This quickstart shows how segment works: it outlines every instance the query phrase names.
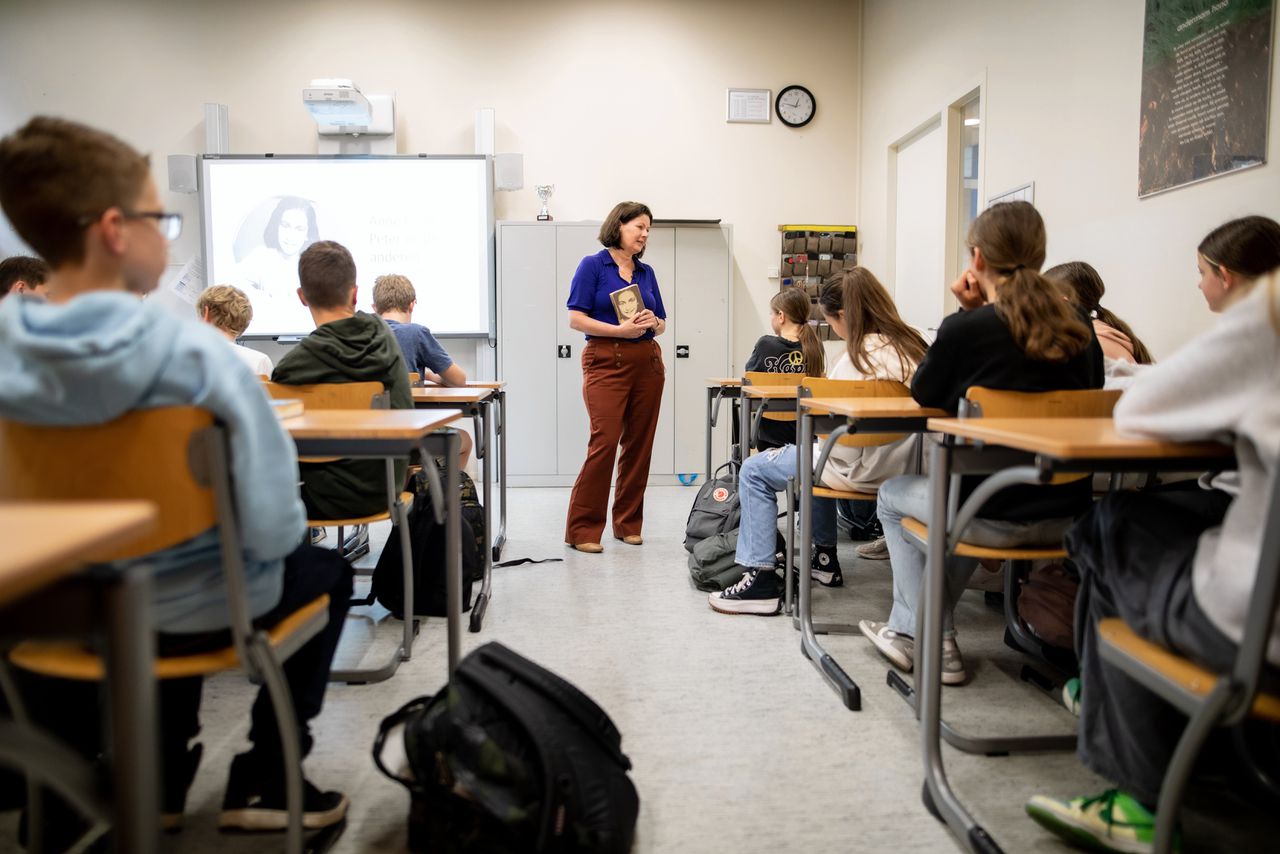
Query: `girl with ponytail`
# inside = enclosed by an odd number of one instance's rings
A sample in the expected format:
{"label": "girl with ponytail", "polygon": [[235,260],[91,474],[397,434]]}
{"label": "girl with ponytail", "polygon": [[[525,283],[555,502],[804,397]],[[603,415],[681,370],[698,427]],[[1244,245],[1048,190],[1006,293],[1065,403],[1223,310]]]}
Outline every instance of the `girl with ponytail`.
{"label": "girl with ponytail", "polygon": [[[942,321],[935,342],[914,375],[912,396],[923,405],[955,412],[970,386],[1027,392],[1098,388],[1103,386],[1103,354],[1085,313],[1064,299],[1058,286],[1039,272],[1046,255],[1045,226],[1035,207],[1020,201],[991,206],[973,222],[968,237],[972,263],[950,287],[962,309]],[[928,482],[922,476],[903,476],[885,482],[878,494],[878,513],[886,538],[894,575],[894,605],[886,622],[861,621],[860,628],[886,658],[902,669],[911,670],[925,554],[903,535],[902,520],[909,516],[929,523]],[[1087,479],[1060,485],[1010,487],[990,499],[964,534],[967,541],[994,548],[1059,543],[1071,522],[1091,504],[1090,483]],[[978,563],[974,558],[948,557],[944,608],[943,683],[960,684],[968,678],[955,637],[953,609]],[[961,479],[961,500],[967,497],[983,478],[968,476]]]}
{"label": "girl with ponytail", "polygon": [[[825,282],[818,302],[821,312],[833,331],[846,342],[846,350],[828,373],[829,378],[855,380],[873,379],[909,382],[927,347],[922,337],[903,322],[886,290],[869,271],[858,267]],[[774,572],[777,547],[777,497],[795,471],[797,456],[793,430],[790,442],[747,458],[739,477],[740,524],[735,560],[744,574],[740,583],[709,596],[709,604],[715,611],[731,614],[776,615],[781,609],[782,582]],[[875,492],[882,481],[911,469],[917,436],[888,445],[863,448],[836,446],[823,473],[823,485],[833,489]],[[836,500],[815,497],[812,502],[814,550],[810,576],[824,586],[837,587],[844,583],[836,554]],[[808,299],[802,296],[806,305],[804,315],[809,316]]]}
{"label": "girl with ponytail", "polygon": [[1153,363],[1153,357],[1127,323],[1100,304],[1105,291],[1105,284],[1095,268],[1086,262],[1072,261],[1052,267],[1045,272],[1045,277],[1060,283],[1067,289],[1066,296],[1089,315],[1104,355],[1108,359],[1144,365]]}
{"label": "girl with ponytail", "polygon": [[[748,372],[790,373],[819,377],[824,376],[825,358],[823,346],[810,322],[810,301],[803,288],[787,288],[776,293],[770,302],[772,335],[762,336],[757,342],[743,369]],[[795,438],[794,423],[764,419],[760,425],[757,450],[765,450],[793,443]],[[782,411],[784,407],[775,403],[772,407],[774,411]]]}

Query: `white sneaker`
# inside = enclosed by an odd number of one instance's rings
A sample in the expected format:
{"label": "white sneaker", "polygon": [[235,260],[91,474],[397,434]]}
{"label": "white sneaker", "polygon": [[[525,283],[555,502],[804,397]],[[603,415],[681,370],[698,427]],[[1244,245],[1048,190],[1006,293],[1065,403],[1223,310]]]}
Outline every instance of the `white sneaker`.
{"label": "white sneaker", "polygon": [[881,537],[872,541],[856,547],[855,551],[858,556],[865,559],[876,560],[886,560],[891,558],[885,537]]}
{"label": "white sneaker", "polygon": [[858,623],[861,631],[890,662],[903,671],[909,672],[913,669],[914,647],[914,640],[889,628],[886,623],[863,620]]}
{"label": "white sneaker", "polygon": [[958,685],[964,683],[968,677],[958,645],[954,637],[944,639],[942,649],[941,682],[945,685]]}

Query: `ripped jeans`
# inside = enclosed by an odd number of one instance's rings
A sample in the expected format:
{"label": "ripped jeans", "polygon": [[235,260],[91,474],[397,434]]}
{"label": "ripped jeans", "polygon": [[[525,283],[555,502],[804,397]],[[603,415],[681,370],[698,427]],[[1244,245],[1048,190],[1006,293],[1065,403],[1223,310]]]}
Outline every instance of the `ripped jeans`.
{"label": "ripped jeans", "polygon": [[[759,453],[749,458],[742,467],[739,478],[739,495],[741,518],[735,560],[739,565],[752,568],[773,568],[777,544],[778,493],[784,491],[788,479],[796,474],[797,449],[795,445],[787,445]],[[813,521],[812,530],[815,545],[832,546],[836,545],[836,500],[814,497],[812,501]]]}

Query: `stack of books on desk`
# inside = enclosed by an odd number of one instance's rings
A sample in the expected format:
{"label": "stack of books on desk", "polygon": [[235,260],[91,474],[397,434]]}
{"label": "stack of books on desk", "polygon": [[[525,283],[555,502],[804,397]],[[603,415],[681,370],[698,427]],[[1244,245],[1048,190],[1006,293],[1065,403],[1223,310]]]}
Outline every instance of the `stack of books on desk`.
{"label": "stack of books on desk", "polygon": [[296,399],[272,399],[270,402],[276,417],[280,420],[296,417],[302,415],[304,411],[304,405],[302,400]]}

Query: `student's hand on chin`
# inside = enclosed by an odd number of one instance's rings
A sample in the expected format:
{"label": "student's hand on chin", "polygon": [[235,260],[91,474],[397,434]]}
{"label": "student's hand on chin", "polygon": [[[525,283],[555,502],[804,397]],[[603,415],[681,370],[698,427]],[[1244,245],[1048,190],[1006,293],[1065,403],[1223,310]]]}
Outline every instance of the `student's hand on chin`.
{"label": "student's hand on chin", "polygon": [[986,304],[986,298],[974,274],[969,270],[964,270],[950,288],[951,292],[955,295],[962,308],[966,310],[973,310]]}

